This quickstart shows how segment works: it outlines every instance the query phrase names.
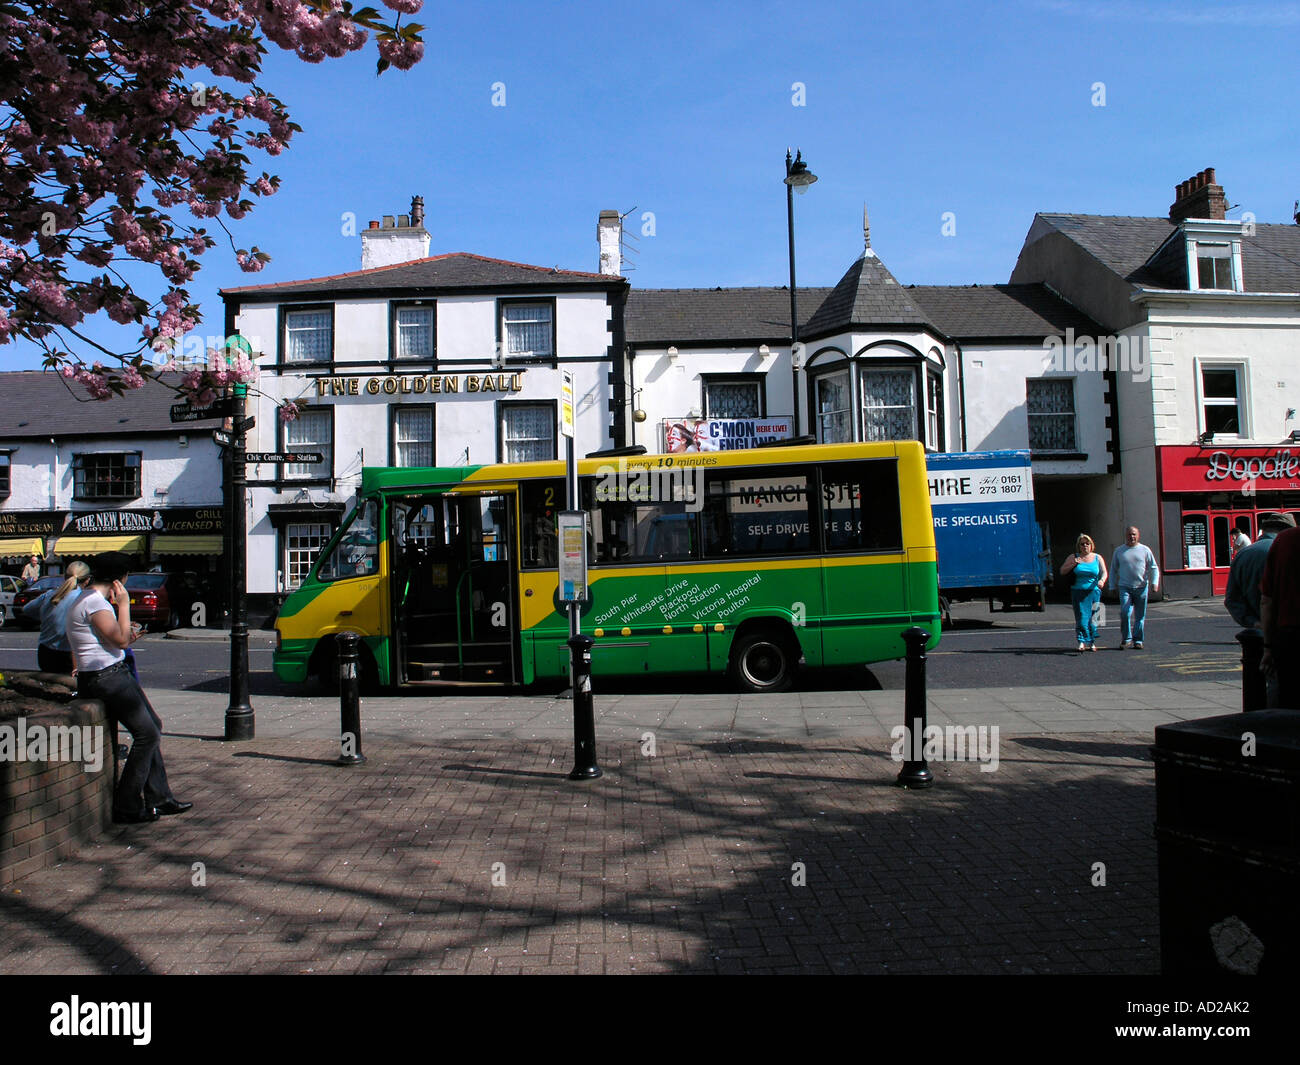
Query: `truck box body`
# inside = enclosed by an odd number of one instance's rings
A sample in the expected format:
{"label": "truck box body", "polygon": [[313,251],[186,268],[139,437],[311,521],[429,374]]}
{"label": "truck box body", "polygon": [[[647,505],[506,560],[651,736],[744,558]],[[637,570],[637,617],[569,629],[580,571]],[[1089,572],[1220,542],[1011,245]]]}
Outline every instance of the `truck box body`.
{"label": "truck box body", "polygon": [[1005,606],[1016,601],[1041,609],[1043,592],[1050,578],[1050,564],[1034,508],[1030,451],[1023,450],[927,454],[927,471],[934,522],[941,596],[950,601],[980,598],[1000,599]]}

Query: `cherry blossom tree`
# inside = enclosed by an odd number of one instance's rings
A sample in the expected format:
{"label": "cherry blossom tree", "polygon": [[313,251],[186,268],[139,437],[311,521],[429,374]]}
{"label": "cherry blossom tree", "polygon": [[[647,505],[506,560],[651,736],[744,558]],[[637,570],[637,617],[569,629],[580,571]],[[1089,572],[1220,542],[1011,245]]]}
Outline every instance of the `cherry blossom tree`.
{"label": "cherry blossom tree", "polygon": [[[92,397],[102,399],[142,385],[157,361],[202,319],[185,286],[200,268],[199,257],[219,242],[203,223],[215,224],[242,270],[256,273],[270,258],[258,247],[239,248],[223,218],[243,219],[259,198],[275,194],[280,178],[251,168],[249,150],[279,156],[297,130],[282,102],[257,83],[268,41],[312,64],[360,50],[376,35],[379,71],[411,68],[422,56],[421,26],[401,19],[418,11],[423,0],[383,0],[395,17],[338,0],[0,0],[0,344],[24,337],[44,349],[45,366],[83,384]],[[209,389],[255,376],[252,360],[220,352],[203,371],[187,373],[182,386],[197,398]],[[128,351],[110,351],[77,328],[99,311],[121,325],[140,324],[139,344]]]}

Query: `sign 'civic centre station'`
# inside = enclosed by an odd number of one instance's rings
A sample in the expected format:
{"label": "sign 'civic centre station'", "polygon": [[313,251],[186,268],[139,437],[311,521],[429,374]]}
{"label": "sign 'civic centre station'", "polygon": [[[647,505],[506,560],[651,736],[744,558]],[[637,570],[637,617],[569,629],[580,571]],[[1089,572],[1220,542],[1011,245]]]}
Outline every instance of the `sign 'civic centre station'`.
{"label": "sign 'civic centre station'", "polygon": [[328,377],[317,378],[316,384],[318,397],[325,396],[400,394],[508,393],[522,391],[522,373],[498,373],[494,374],[437,374]]}

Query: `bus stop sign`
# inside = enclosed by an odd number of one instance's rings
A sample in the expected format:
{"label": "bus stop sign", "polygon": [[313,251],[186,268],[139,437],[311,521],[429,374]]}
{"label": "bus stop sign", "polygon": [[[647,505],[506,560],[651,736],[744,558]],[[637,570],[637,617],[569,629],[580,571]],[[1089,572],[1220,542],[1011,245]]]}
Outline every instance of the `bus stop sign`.
{"label": "bus stop sign", "polygon": [[557,514],[559,544],[558,565],[559,601],[567,604],[588,602],[586,540],[586,513],[582,511],[562,511]]}

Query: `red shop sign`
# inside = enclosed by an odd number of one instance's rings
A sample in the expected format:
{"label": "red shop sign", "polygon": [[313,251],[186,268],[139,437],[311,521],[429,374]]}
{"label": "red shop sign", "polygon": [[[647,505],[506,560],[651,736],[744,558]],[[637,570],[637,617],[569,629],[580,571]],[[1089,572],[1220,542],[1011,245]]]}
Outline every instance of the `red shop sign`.
{"label": "red shop sign", "polygon": [[1209,448],[1178,446],[1158,448],[1162,490],[1166,492],[1233,492],[1300,491],[1300,447],[1253,447]]}

